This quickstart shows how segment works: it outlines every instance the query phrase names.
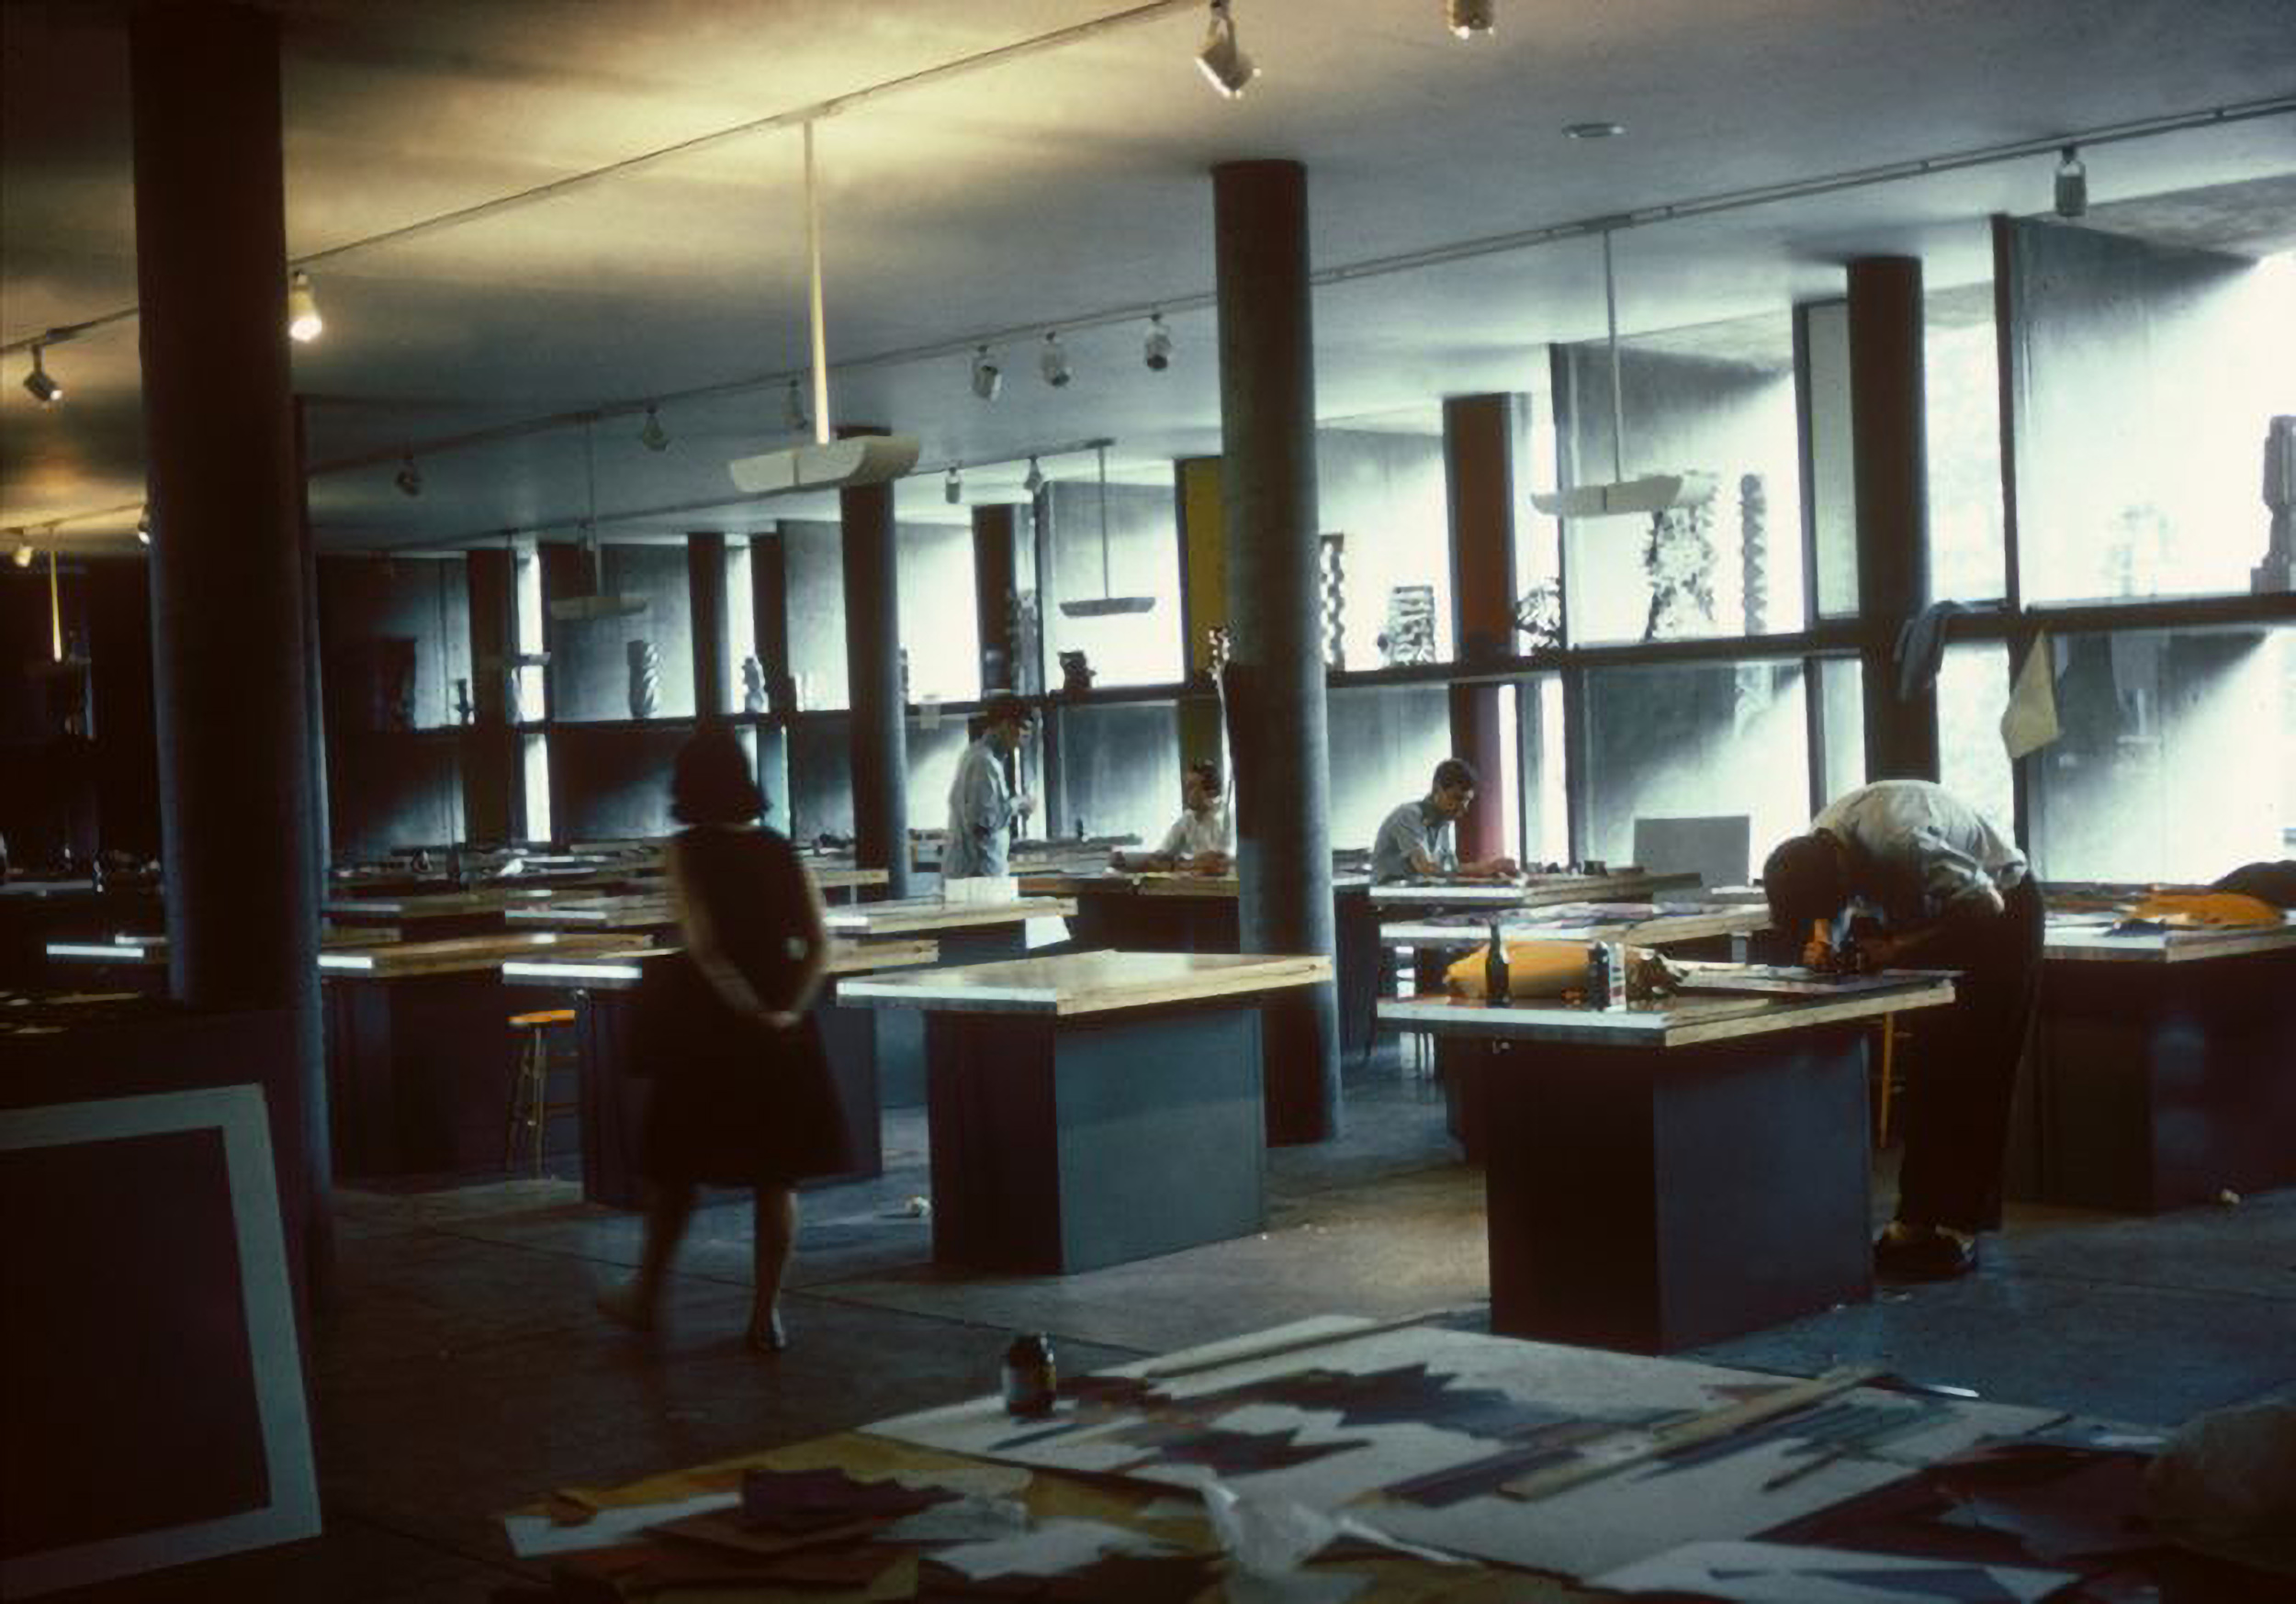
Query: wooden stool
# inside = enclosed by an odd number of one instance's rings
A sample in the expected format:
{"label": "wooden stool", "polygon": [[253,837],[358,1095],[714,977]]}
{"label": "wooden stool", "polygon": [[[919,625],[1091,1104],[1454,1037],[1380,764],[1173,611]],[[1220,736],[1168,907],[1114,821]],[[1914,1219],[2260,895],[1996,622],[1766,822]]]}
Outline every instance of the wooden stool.
{"label": "wooden stool", "polygon": [[531,1141],[535,1174],[544,1173],[547,1119],[554,1115],[574,1110],[576,1103],[548,1099],[548,1078],[551,1061],[549,1033],[554,1026],[571,1025],[577,1016],[573,1009],[547,1009],[509,1016],[508,1025],[521,1034],[513,1071],[505,1147],[504,1168],[514,1167],[522,1129]]}

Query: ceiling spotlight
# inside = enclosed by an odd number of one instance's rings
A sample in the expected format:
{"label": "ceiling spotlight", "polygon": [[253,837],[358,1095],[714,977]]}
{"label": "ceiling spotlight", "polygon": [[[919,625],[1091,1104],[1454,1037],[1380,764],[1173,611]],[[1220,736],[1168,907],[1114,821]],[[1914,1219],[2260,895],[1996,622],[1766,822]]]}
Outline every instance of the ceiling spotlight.
{"label": "ceiling spotlight", "polygon": [[393,482],[402,494],[411,499],[421,496],[422,488],[422,477],[409,449],[403,455],[401,466],[395,475]]}
{"label": "ceiling spotlight", "polygon": [[983,345],[978,347],[972,363],[970,383],[973,395],[984,401],[994,401],[1000,392],[1002,380],[1001,369],[990,357],[988,348]]}
{"label": "ceiling spotlight", "polygon": [[303,269],[292,271],[287,296],[287,333],[296,342],[308,343],[322,333],[324,326],[309,275]]}
{"label": "ceiling spotlight", "polygon": [[1617,137],[1626,131],[1624,124],[1607,120],[1593,120],[1568,124],[1562,130],[1566,136],[1575,140],[1594,140]]}
{"label": "ceiling spotlight", "polygon": [[1023,481],[1024,489],[1032,497],[1041,492],[1046,482],[1036,456],[1031,455],[1029,460],[1029,468]]}
{"label": "ceiling spotlight", "polygon": [[656,404],[648,403],[646,408],[646,421],[637,437],[640,443],[648,450],[658,452],[665,451],[670,443],[670,436],[658,420]]}
{"label": "ceiling spotlight", "polygon": [[1144,341],[1142,357],[1144,365],[1152,371],[1162,372],[1169,368],[1174,350],[1172,339],[1163,322],[1160,312],[1152,312],[1149,331]]}
{"label": "ceiling spotlight", "polygon": [[1198,63],[1210,83],[1224,98],[1238,98],[1260,70],[1240,48],[1228,0],[1210,0],[1210,25],[1204,42],[1198,54]]}
{"label": "ceiling spotlight", "polygon": [[2085,215],[2088,209],[2087,178],[2085,166],[2079,157],[2077,146],[2067,145],[2061,151],[2061,159],[2054,174],[2054,210],[2059,218],[2077,219]]}
{"label": "ceiling spotlight", "polygon": [[33,367],[23,382],[25,387],[42,407],[51,405],[62,397],[63,389],[60,383],[43,369],[43,346],[36,342],[30,347]]}
{"label": "ceiling spotlight", "polygon": [[1040,369],[1044,381],[1053,388],[1064,387],[1071,382],[1072,375],[1066,353],[1054,331],[1045,334],[1045,342],[1040,353]]}
{"label": "ceiling spotlight", "polygon": [[141,510],[136,528],[136,535],[140,544],[149,547],[152,538],[152,519],[149,506],[147,502]]}
{"label": "ceiling spotlight", "polygon": [[784,404],[784,426],[789,432],[801,433],[810,432],[812,424],[800,381],[793,377],[788,382]]}
{"label": "ceiling spotlight", "polygon": [[961,476],[958,468],[952,465],[946,472],[943,488],[944,499],[947,504],[955,505],[961,503],[962,492]]}
{"label": "ceiling spotlight", "polygon": [[1455,37],[1464,39],[1479,37],[1489,38],[1494,33],[1496,0],[1446,0],[1446,26]]}

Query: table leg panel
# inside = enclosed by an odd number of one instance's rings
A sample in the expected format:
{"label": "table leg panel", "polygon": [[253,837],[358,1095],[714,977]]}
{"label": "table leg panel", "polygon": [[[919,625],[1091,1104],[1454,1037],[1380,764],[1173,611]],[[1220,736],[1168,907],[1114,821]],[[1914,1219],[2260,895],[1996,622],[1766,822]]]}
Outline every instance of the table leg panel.
{"label": "table leg panel", "polygon": [[1599,1048],[1503,1049],[1482,1067],[1493,1329],[1514,1335],[1645,1352],[1669,1352],[1756,1329],[1870,1294],[1863,1039],[1856,1029],[1813,1032],[1798,1039],[1669,1049],[1664,1058]]}
{"label": "table leg panel", "polygon": [[1056,1267],[1059,1255],[1058,1168],[1055,1150],[1052,1026],[1047,1021],[945,1014],[924,1015],[935,1261],[975,1268],[1025,1270]]}
{"label": "table leg panel", "polygon": [[1056,1037],[1055,1116],[1060,1169],[1061,1269],[1075,1271],[1139,1259],[1255,1232],[1265,1225],[1265,1142],[1259,1011],[1230,1008],[1156,1016],[1064,1030]]}

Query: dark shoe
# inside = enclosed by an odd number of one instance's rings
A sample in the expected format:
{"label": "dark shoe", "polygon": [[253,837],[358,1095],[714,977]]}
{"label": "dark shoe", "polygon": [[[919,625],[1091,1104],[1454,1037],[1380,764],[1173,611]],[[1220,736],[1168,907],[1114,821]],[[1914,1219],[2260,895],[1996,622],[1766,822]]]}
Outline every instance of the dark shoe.
{"label": "dark shoe", "polygon": [[1883,1278],[1902,1281],[1930,1281],[1954,1279],[1975,1269],[1978,1256],[1975,1239],[1944,1228],[1895,1222],[1874,1239],[1874,1272]]}
{"label": "dark shoe", "polygon": [[761,1322],[754,1313],[745,1337],[746,1346],[754,1352],[777,1353],[788,1348],[789,1339],[777,1306]]}

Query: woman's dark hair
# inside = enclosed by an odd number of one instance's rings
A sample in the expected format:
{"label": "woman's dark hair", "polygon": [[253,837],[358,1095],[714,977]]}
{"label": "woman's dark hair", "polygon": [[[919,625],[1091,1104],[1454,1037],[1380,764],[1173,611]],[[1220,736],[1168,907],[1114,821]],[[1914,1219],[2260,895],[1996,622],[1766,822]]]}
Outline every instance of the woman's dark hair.
{"label": "woman's dark hair", "polygon": [[730,727],[712,723],[704,725],[679,749],[671,782],[671,813],[681,824],[740,824],[758,817],[765,811],[765,802],[751,774],[749,760]]}
{"label": "woman's dark hair", "polygon": [[1210,792],[1216,795],[1223,791],[1223,779],[1219,764],[1211,759],[1197,759],[1187,763],[1187,771],[1195,775],[1202,780]]}
{"label": "woman's dark hair", "polygon": [[1805,835],[1784,841],[1769,856],[1763,868],[1762,881],[1774,928],[1798,937],[1815,919],[1831,919],[1848,901],[1848,888],[1838,853],[1830,841],[1816,835]]}

